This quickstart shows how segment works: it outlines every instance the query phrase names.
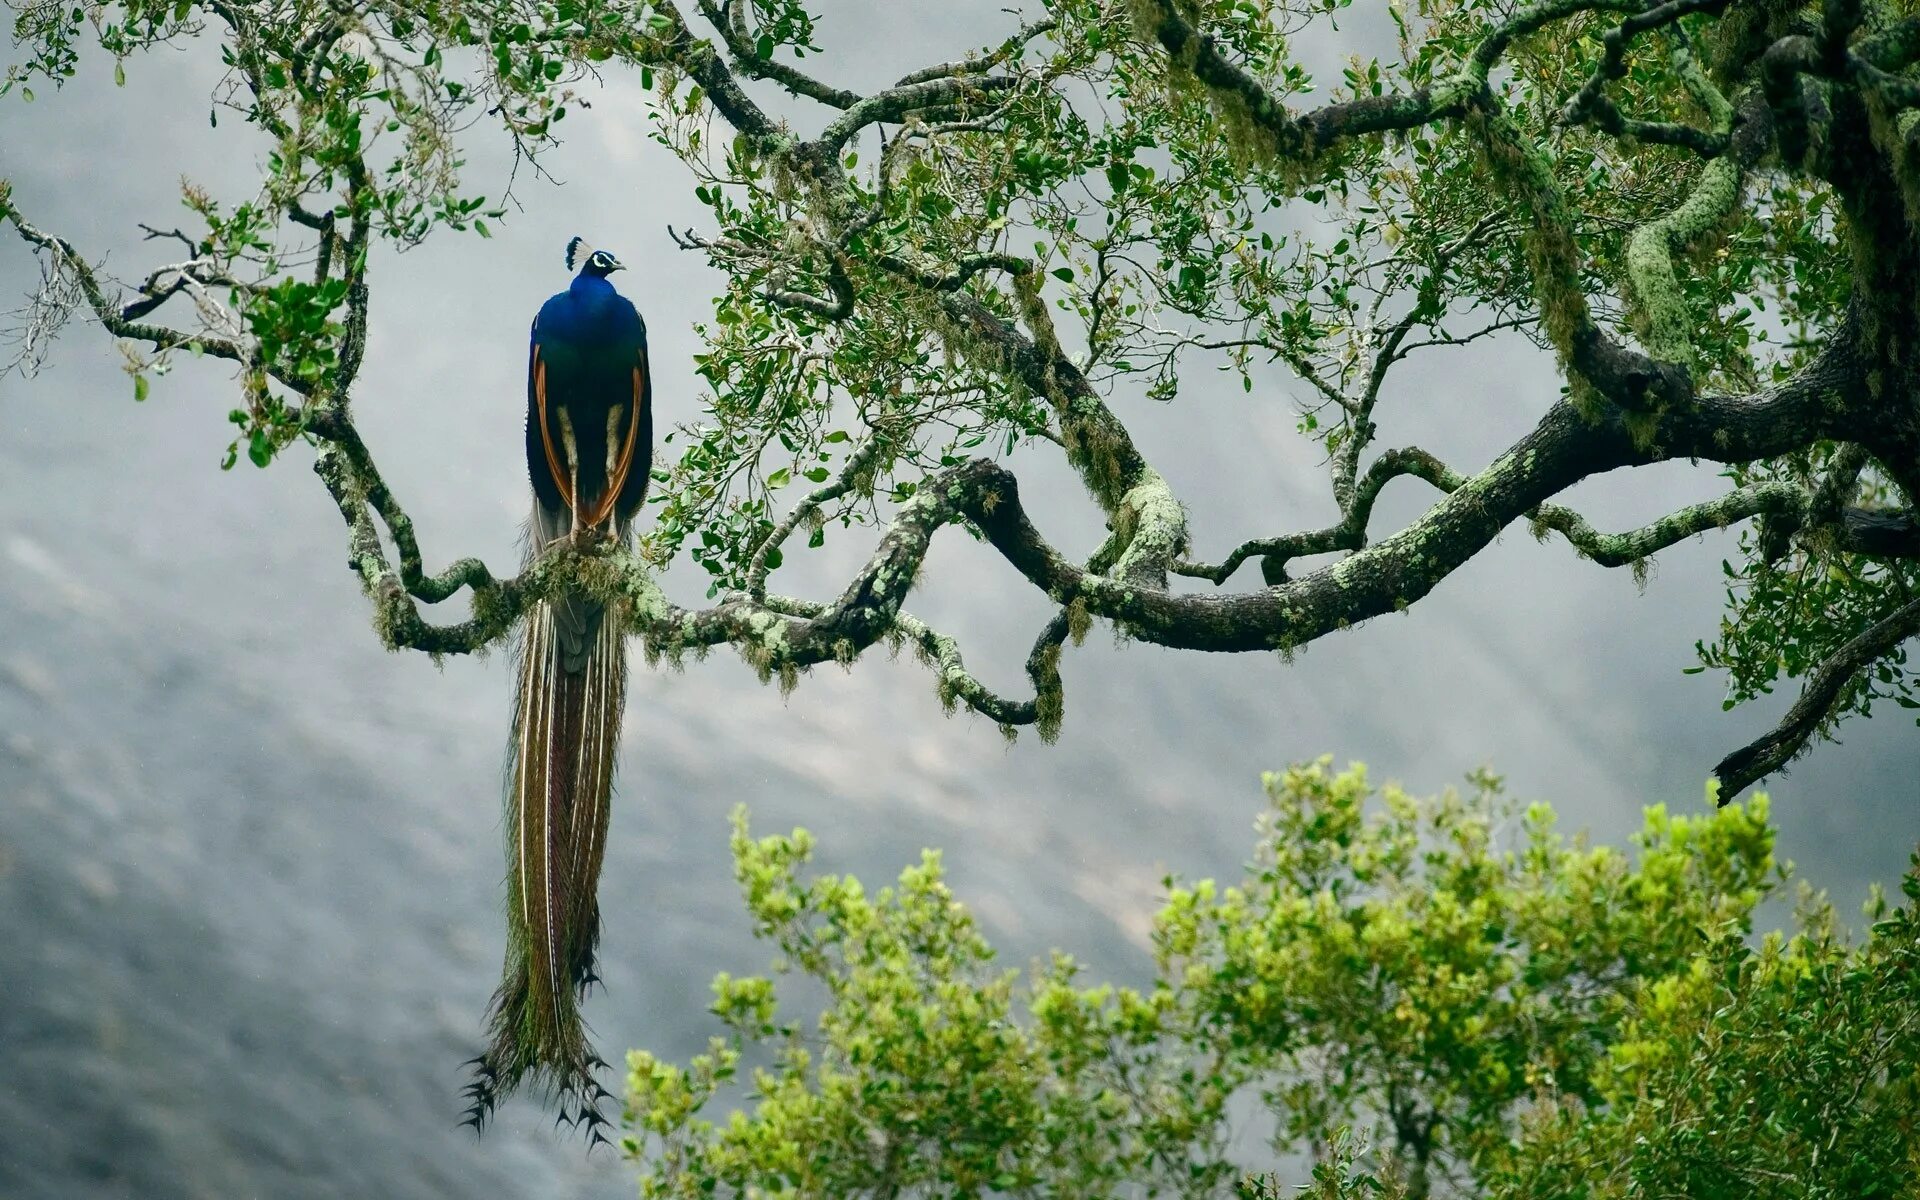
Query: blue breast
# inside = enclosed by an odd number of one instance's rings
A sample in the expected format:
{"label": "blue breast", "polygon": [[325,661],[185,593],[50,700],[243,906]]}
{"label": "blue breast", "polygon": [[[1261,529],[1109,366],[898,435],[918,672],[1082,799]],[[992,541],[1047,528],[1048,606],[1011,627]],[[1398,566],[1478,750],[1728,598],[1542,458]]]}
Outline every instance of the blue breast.
{"label": "blue breast", "polygon": [[646,344],[645,324],[631,302],[619,294],[606,279],[581,274],[568,290],[554,295],[542,306],[532,332],[533,342],[540,347],[550,371],[580,368],[595,374],[609,370],[628,371]]}

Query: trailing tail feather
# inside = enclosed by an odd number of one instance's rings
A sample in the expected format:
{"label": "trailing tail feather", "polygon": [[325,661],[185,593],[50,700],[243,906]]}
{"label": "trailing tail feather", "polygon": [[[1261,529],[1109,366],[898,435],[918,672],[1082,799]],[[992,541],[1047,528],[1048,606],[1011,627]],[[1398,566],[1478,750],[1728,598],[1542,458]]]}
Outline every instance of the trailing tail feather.
{"label": "trailing tail feather", "polygon": [[[598,977],[594,969],[599,930],[597,884],[603,862],[626,679],[625,647],[620,624],[595,599],[567,596],[540,603],[530,614],[520,647],[508,776],[508,939],[503,979],[489,1009],[490,1047],[477,1061],[467,1122],[479,1130],[499,1099],[527,1081],[544,1088],[566,1119],[600,1143],[598,1100],[608,1095],[593,1075],[604,1064],[591,1047],[578,1006]],[[534,530],[535,551],[561,534],[536,510]]]}

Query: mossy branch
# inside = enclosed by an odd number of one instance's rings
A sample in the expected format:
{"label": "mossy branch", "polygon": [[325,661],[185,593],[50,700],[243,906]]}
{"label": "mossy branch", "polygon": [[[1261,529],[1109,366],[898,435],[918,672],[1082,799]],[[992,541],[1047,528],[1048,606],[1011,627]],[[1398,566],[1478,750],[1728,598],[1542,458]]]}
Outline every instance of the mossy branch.
{"label": "mossy branch", "polygon": [[[1707,162],[1687,199],[1666,216],[1641,224],[1629,238],[1625,264],[1632,306],[1644,345],[1654,357],[1694,370],[1697,364],[1693,333],[1698,325],[1689,312],[1676,267],[1677,258],[1700,245],[1735,214],[1740,201],[1745,165],[1737,156],[1721,156]],[[1692,81],[1696,94],[1704,97],[1710,108],[1715,136],[1730,144],[1734,110],[1706,78],[1684,43],[1675,46],[1672,57],[1675,72]]]}
{"label": "mossy branch", "polygon": [[1570,125],[1591,124],[1611,134],[1640,142],[1684,147],[1704,158],[1716,158],[1727,151],[1733,109],[1723,94],[1708,77],[1683,39],[1676,38],[1670,57],[1671,65],[1697,103],[1710,115],[1711,129],[1703,130],[1682,123],[1652,122],[1627,118],[1606,94],[1605,85],[1627,75],[1626,50],[1637,35],[1685,14],[1676,8],[1691,10],[1724,8],[1725,0],[1715,4],[1668,5],[1631,17],[1603,35],[1604,53],[1601,63],[1562,111],[1562,119]]}
{"label": "mossy branch", "polygon": [[1740,521],[1767,514],[1797,514],[1804,511],[1808,498],[1806,490],[1797,485],[1776,480],[1741,487],[1712,500],[1687,506],[1635,530],[1612,534],[1596,531],[1586,519],[1571,509],[1553,504],[1542,505],[1529,516],[1537,534],[1559,532],[1584,557],[1604,567],[1630,566],[1639,569],[1650,556],[1691,536],[1728,527]]}
{"label": "mossy branch", "polygon": [[1172,568],[1176,573],[1222,585],[1251,558],[1262,558],[1265,569],[1282,571],[1295,558],[1362,549],[1365,545],[1372,509],[1383,488],[1395,478],[1410,476],[1422,479],[1444,492],[1451,492],[1464,483],[1466,478],[1417,446],[1388,451],[1375,460],[1353,488],[1343,520],[1325,528],[1245,541],[1231,552],[1218,564],[1179,562]]}
{"label": "mossy branch", "polygon": [[[1638,566],[1655,553],[1689,537],[1767,513],[1797,515],[1805,511],[1809,497],[1805,489],[1791,483],[1772,481],[1742,487],[1713,500],[1688,506],[1637,529],[1614,534],[1599,532],[1575,510],[1546,502],[1523,514],[1538,535],[1559,532],[1583,557],[1605,567]],[[1358,550],[1366,546],[1368,521],[1376,497],[1389,481],[1405,476],[1421,479],[1448,495],[1467,484],[1468,478],[1419,448],[1405,448],[1380,456],[1362,479],[1347,519],[1323,529],[1244,542],[1217,565],[1179,563],[1177,573],[1222,584],[1252,557],[1284,567],[1292,558]]]}

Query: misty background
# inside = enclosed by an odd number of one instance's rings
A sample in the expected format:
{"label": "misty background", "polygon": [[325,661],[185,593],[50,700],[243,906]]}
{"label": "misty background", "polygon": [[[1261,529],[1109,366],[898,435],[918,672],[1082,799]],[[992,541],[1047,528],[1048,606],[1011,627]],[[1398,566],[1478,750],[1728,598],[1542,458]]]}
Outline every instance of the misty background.
{"label": "misty background", "polygon": [[[628,1196],[633,1172],[517,1098],[479,1143],[459,1128],[461,1060],[475,1054],[503,943],[500,781],[510,687],[506,654],[445,662],[382,651],[345,555],[345,530],[299,447],[267,469],[218,470],[236,392],[224,364],[184,362],[139,405],[107,335],[76,320],[37,379],[0,379],[0,1196],[39,1197]],[[805,824],[820,837],[819,865],[879,885],[932,845],[1010,965],[1060,946],[1103,973],[1138,981],[1163,875],[1235,877],[1251,849],[1261,772],[1327,752],[1429,793],[1488,763],[1521,799],[1554,802],[1566,827],[1621,840],[1651,802],[1695,812],[1710,765],[1767,727],[1791,697],[1721,713],[1719,679],[1679,673],[1719,619],[1725,534],[1663,552],[1645,589],[1516,529],[1408,612],[1329,637],[1295,656],[1208,657],[1115,642],[1102,628],[1064,659],[1068,714],[1057,746],[1026,734],[1011,748],[987,719],[942,715],[926,668],[874,649],[849,670],[818,668],[785,700],[725,650],[678,673],[635,665],[602,899],[604,990],[587,1006],[602,1052],[616,1064],[631,1045],[681,1059],[705,1046],[710,977],[765,969],[730,879],[725,817],[742,801],[762,834]],[[615,280],[648,317],[662,426],[699,418],[692,329],[720,280],[664,231],[701,220],[690,178],[649,137],[635,82],[616,81],[568,119],[551,186],[521,173],[518,211],[487,240],[445,232],[407,255],[376,254],[371,342],[355,405],[362,430],[416,524],[431,569],[468,553],[509,569],[527,504],[522,441],[526,326],[541,300],[567,283],[560,250],[575,232],[617,251],[632,269]],[[230,113],[208,126],[218,62],[205,44],[131,59],[124,90],[96,52],[73,86],[0,102],[0,171],[26,217],[135,279],[166,251],[140,243],[136,222],[175,225],[182,175],[232,202],[249,194],[265,144]],[[1197,554],[1214,560],[1242,538],[1325,523],[1334,513],[1317,452],[1294,433],[1296,382],[1276,372],[1252,393],[1196,369],[1173,406],[1118,394],[1112,404],[1192,511]],[[1851,913],[1871,882],[1896,882],[1915,841],[1920,738],[1892,709],[1770,782],[1782,854]],[[1528,427],[1556,392],[1550,364],[1521,342],[1493,341],[1402,365],[1382,407],[1385,444],[1417,443],[1473,471]],[[1011,693],[1047,602],[988,551],[955,534],[938,539],[912,609],[961,641],[974,671]],[[1016,22],[992,4],[846,3],[824,5],[820,73],[860,89],[997,39]],[[1709,470],[1673,464],[1586,483],[1566,498],[1603,528],[1624,528],[1725,487]],[[1035,454],[1017,463],[1037,523],[1061,546],[1085,554],[1101,534],[1098,513],[1064,469]],[[1300,49],[1324,79],[1346,53],[1391,46],[1385,11],[1369,5]],[[781,590],[830,596],[869,542],[837,534],[820,555],[793,554]],[[497,197],[511,159],[483,126],[468,138],[471,183]],[[0,307],[18,303],[38,274],[11,228],[0,239]],[[1406,520],[1431,498],[1412,480],[1388,490],[1374,528]],[[664,580],[676,600],[698,602],[705,575],[683,566]]]}

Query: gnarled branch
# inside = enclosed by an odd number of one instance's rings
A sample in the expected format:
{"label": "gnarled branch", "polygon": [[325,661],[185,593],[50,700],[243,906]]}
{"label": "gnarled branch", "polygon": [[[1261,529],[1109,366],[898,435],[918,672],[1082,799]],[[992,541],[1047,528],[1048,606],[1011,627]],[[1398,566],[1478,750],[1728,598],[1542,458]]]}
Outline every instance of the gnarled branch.
{"label": "gnarled branch", "polygon": [[1718,799],[1722,805],[1732,800],[1750,785],[1780,769],[1806,750],[1814,733],[1827,723],[1842,695],[1869,666],[1908,639],[1920,635],[1920,597],[1893,610],[1841,646],[1810,675],[1799,698],[1773,730],[1724,758],[1713,771],[1720,785]]}

